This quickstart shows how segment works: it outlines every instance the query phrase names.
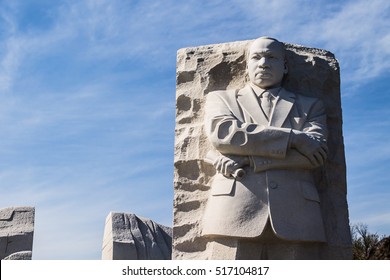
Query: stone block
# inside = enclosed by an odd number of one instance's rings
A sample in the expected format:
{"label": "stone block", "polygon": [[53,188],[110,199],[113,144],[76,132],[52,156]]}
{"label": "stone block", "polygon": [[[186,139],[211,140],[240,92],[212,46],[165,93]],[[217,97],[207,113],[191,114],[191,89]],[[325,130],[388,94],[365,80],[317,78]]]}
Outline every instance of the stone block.
{"label": "stone block", "polygon": [[102,255],[102,259],[109,260],[167,260],[171,259],[172,247],[172,229],[154,222],[149,219],[139,217],[133,214],[112,212],[106,218],[103,242]]}
{"label": "stone block", "polygon": [[[202,235],[202,219],[209,195],[211,181],[215,173],[214,167],[204,161],[208,151],[213,149],[204,131],[204,108],[206,96],[212,91],[243,88],[247,82],[246,71],[246,51],[252,40],[180,49],[177,53],[176,94],[176,117],[174,163],[174,214],[172,259],[211,259],[211,249],[218,245]],[[292,44],[284,43],[289,71],[282,84],[287,90],[311,97],[317,97],[325,103],[327,119],[329,155],[324,167],[316,172],[318,190],[321,200],[321,211],[324,222],[327,242],[321,253],[323,259],[351,259],[351,238],[349,226],[348,209],[346,198],[346,172],[342,126],[342,114],[340,92],[340,73],[339,64],[334,55],[329,51]],[[227,254],[231,255],[233,245],[227,247]]]}
{"label": "stone block", "polygon": [[33,242],[34,224],[35,208],[31,207],[12,207],[0,209],[0,259],[23,259],[21,260],[31,259],[32,254]]}

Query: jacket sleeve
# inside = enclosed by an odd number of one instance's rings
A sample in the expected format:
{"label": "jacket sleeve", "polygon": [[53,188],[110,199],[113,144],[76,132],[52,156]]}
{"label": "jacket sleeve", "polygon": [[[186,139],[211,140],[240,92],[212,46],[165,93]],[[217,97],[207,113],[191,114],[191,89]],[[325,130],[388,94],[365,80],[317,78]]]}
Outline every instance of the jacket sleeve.
{"label": "jacket sleeve", "polygon": [[318,167],[310,162],[309,159],[304,156],[295,150],[290,150],[284,159],[272,159],[264,157],[258,157],[260,156],[250,158],[251,165],[255,173],[256,172],[262,172],[267,170],[278,169],[313,169]]}
{"label": "jacket sleeve", "polygon": [[[318,99],[306,97],[306,100],[298,103],[305,104],[305,108],[300,109],[308,112],[300,130],[308,135],[314,141],[326,143],[327,135],[327,131],[325,107],[322,101]],[[251,164],[255,171],[255,172],[259,172],[271,169],[313,169],[319,167],[318,165],[311,163],[309,159],[295,149],[288,149],[288,150],[284,159],[273,159],[257,156],[251,157]]]}
{"label": "jacket sleeve", "polygon": [[312,104],[308,110],[307,115],[302,131],[316,139],[322,141],[326,142],[328,131],[327,133],[326,115],[324,103],[318,99],[311,98]]}
{"label": "jacket sleeve", "polygon": [[243,121],[241,109],[236,99],[234,91],[217,91],[208,93],[205,108],[205,127],[207,136],[215,148],[223,154],[247,156],[261,156],[282,159],[286,157],[291,129],[272,127],[251,123]]}

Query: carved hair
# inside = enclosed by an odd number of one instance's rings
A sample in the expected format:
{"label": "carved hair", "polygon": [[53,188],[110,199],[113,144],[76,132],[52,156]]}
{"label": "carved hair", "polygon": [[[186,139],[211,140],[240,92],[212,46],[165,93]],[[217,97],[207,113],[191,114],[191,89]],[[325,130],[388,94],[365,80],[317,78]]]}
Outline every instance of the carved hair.
{"label": "carved hair", "polygon": [[258,38],[253,41],[248,47],[245,52],[246,52],[246,56],[247,62],[249,59],[249,55],[251,46],[258,40],[262,39],[266,39],[271,40],[275,42],[281,46],[283,50],[284,58],[285,56],[285,45],[281,42],[278,40],[272,37],[266,36],[262,36]]}

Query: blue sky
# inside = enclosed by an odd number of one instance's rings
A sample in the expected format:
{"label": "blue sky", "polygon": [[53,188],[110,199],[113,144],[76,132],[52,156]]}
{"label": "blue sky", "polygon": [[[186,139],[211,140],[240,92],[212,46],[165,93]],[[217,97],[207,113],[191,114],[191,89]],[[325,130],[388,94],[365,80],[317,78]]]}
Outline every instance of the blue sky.
{"label": "blue sky", "polygon": [[176,53],[179,48],[251,39],[264,35],[275,37],[282,41],[329,50],[335,54],[341,64],[342,98],[348,179],[348,194],[351,223],[367,223],[370,231],[390,235],[390,147],[389,143],[390,129],[390,62],[390,2],[386,0],[317,1],[305,0],[288,1],[278,0],[155,1],[119,0],[2,0],[0,6],[0,207],[19,206],[36,206],[36,218],[33,259],[100,259],[104,221],[110,211],[132,212],[166,225],[172,224],[174,127],[175,123],[175,79]]}

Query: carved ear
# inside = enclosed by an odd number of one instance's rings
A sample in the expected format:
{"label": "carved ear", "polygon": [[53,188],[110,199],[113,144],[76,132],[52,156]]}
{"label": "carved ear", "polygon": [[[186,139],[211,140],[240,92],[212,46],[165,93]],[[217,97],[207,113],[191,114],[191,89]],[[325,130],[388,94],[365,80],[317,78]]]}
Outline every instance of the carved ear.
{"label": "carved ear", "polygon": [[245,72],[245,76],[248,77],[249,76],[248,63],[246,63]]}

